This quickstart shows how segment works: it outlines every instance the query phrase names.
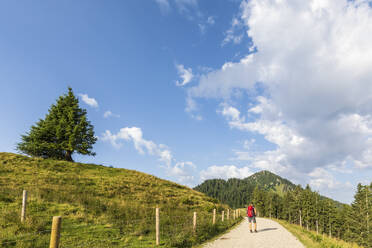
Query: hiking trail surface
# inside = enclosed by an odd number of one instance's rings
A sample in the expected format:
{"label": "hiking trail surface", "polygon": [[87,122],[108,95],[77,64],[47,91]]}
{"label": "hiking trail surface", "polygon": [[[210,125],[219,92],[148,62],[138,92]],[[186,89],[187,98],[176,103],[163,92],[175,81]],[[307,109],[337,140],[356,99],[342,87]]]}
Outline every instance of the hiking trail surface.
{"label": "hiking trail surface", "polygon": [[[282,226],[278,223],[274,221],[269,219],[261,218],[256,217],[257,221],[257,233],[250,233],[249,228],[249,224],[247,218],[240,224],[229,232],[223,235],[216,240],[208,243],[203,246],[205,248],[274,248],[304,248],[300,241]],[[253,223],[252,228],[253,230]]]}

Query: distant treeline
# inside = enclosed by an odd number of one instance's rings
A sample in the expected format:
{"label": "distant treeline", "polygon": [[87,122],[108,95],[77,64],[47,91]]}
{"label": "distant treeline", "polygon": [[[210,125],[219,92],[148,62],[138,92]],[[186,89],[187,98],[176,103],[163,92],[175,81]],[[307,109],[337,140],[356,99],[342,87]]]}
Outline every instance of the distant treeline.
{"label": "distant treeline", "polygon": [[285,220],[291,223],[301,224],[305,228],[316,230],[318,229],[319,233],[324,233],[344,240],[350,242],[354,242],[365,247],[372,247],[372,183],[368,186],[358,185],[352,205],[342,204],[331,199],[325,197],[314,191],[308,186],[304,189],[300,186],[296,186],[292,189],[285,192],[277,193],[257,185],[252,189],[251,185],[242,190],[243,185],[235,184],[237,188],[231,187],[224,193],[222,185],[224,180],[211,180],[206,184],[199,185],[196,189],[210,196],[215,197],[226,203],[233,205],[235,207],[244,207],[252,200],[261,217],[272,217]]}

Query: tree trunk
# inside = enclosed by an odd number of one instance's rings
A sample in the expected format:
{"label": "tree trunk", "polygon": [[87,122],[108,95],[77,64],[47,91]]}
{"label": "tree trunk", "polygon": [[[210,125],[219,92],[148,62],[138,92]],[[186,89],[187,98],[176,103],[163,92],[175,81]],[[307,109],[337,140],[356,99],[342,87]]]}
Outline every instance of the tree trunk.
{"label": "tree trunk", "polygon": [[73,162],[72,156],[72,152],[70,151],[66,151],[65,154],[65,160],[68,161]]}

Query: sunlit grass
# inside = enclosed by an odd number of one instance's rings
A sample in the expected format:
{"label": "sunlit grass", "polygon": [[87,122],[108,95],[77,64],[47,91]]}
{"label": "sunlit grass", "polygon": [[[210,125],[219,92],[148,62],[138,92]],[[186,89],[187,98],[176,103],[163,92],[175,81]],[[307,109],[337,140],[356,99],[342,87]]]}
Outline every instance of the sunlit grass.
{"label": "sunlit grass", "polygon": [[[226,213],[227,206],[201,193],[184,186],[143,173],[131,170],[112,168],[98,165],[75,163],[27,157],[9,153],[0,153],[0,247],[48,247],[52,216],[62,216],[62,224],[61,247],[153,247],[155,243],[155,208],[160,207],[161,247],[189,247],[202,242],[226,230],[239,220],[221,222],[220,214],[223,209]],[[28,192],[27,220],[22,224],[20,220],[20,215],[22,203],[22,192],[25,188]],[[197,229],[195,234],[192,229],[192,218],[194,210],[197,212],[198,220]],[[212,225],[212,211],[216,207],[218,216],[216,225]]]}
{"label": "sunlit grass", "polygon": [[283,226],[288,230],[296,237],[300,240],[305,247],[310,248],[362,248],[356,244],[348,243],[344,241],[335,238],[331,238],[326,235],[320,234],[318,234],[314,231],[308,231],[304,228],[302,228],[298,225],[293,224],[289,224],[288,222],[281,220],[275,220]]}

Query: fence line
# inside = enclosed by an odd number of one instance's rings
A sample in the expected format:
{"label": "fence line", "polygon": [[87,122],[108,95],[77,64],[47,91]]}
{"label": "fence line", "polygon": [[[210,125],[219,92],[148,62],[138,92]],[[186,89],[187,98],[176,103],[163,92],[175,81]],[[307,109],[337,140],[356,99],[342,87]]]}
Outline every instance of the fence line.
{"label": "fence line", "polygon": [[[110,232],[118,234],[116,236],[110,237],[110,241],[115,242],[121,242],[123,238],[118,235],[122,235],[130,235],[132,230],[127,230],[129,225],[134,225],[145,222],[155,222],[155,234],[154,241],[148,240],[142,241],[150,243],[155,242],[156,245],[161,245],[162,234],[166,236],[164,232],[166,230],[162,227],[166,227],[170,230],[167,230],[168,235],[171,229],[185,230],[185,228],[196,234],[198,229],[199,218],[205,221],[200,223],[207,223],[209,218],[209,223],[216,225],[216,209],[213,209],[212,217],[209,213],[202,212],[199,216],[195,210],[189,215],[169,215],[169,212],[163,212],[168,214],[163,218],[159,207],[156,207],[154,216],[149,216],[142,218],[128,220],[121,222],[128,225],[123,228],[116,228],[110,227],[106,229],[111,231]],[[31,242],[35,243],[44,240],[45,244],[49,241],[45,240],[50,233],[49,248],[64,248],[67,243],[73,239],[64,240],[64,238],[75,237],[78,239],[77,235],[85,234],[102,233],[103,229],[91,230],[84,232],[80,232],[84,228],[88,228],[88,229],[94,225],[80,225],[63,227],[62,222],[63,216],[54,216],[52,220],[51,229],[44,229],[35,231],[35,232],[20,236],[15,236],[1,240],[2,237],[0,235],[0,247],[10,245],[14,245],[19,242]],[[25,224],[36,218],[43,219],[52,217],[51,212],[43,214],[37,214],[36,216],[34,211],[29,211],[27,208],[34,206],[27,202],[33,198],[26,189],[25,191],[15,190],[21,193],[22,191],[22,201],[20,214],[21,216],[21,223]],[[12,201],[9,207],[14,213],[14,206],[20,206],[19,203]],[[225,222],[225,210],[221,210],[221,223]],[[226,220],[230,223],[230,209],[227,209],[227,216]],[[177,220],[183,222],[180,224],[172,223],[166,220],[173,220]],[[0,202],[0,211],[8,206]],[[95,242],[91,237],[87,240],[91,243]],[[80,244],[75,243],[73,247],[80,247]],[[237,210],[232,210],[234,214],[234,221]],[[93,227],[99,227],[104,224],[98,224]],[[4,193],[4,187],[0,192],[0,193]],[[164,218],[165,224],[160,221]],[[100,238],[95,240],[99,242]],[[159,232],[163,229],[163,233]]]}

